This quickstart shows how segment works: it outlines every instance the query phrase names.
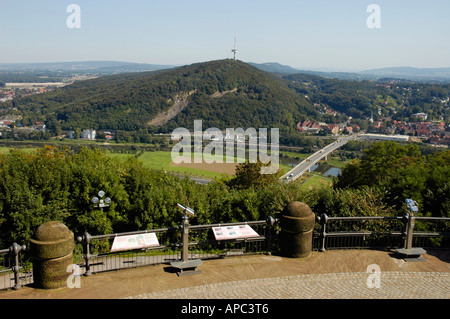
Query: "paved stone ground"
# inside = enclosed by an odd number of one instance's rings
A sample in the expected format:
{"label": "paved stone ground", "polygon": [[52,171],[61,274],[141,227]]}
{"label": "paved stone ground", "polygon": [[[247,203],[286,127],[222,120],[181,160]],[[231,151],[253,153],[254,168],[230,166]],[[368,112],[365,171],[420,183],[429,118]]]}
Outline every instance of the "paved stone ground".
{"label": "paved stone ground", "polygon": [[379,285],[375,285],[376,281],[368,281],[370,273],[344,273],[322,274],[311,274],[226,282],[155,292],[128,297],[127,299],[185,299],[187,295],[191,299],[330,299],[411,299],[450,299],[450,273],[430,272],[381,272]]}
{"label": "paved stone ground", "polygon": [[[71,289],[67,287],[48,290],[37,289],[32,286],[25,286],[18,290],[0,291],[0,299],[162,299],[190,298],[195,299],[305,299],[350,299],[354,298],[365,299],[379,298],[386,299],[450,299],[450,250],[427,251],[425,262],[406,262],[393,251],[385,250],[336,250],[323,252],[313,252],[309,258],[299,259],[260,255],[233,257],[205,261],[200,268],[203,273],[196,275],[178,277],[170,265],[164,264],[100,273],[81,278],[81,287]],[[368,288],[367,281],[370,275],[376,275],[367,272],[369,265],[377,265],[380,269],[380,288]]]}

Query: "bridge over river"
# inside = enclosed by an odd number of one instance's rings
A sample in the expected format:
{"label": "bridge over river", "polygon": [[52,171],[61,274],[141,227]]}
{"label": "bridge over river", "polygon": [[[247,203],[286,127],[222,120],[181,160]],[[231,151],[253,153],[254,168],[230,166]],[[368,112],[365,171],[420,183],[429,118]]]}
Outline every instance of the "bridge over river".
{"label": "bridge over river", "polygon": [[289,171],[279,179],[289,182],[293,181],[302,176],[306,172],[310,171],[312,167],[316,164],[321,160],[331,154],[332,152],[346,144],[348,141],[358,139],[359,135],[355,134],[340,138],[334,142],[326,146],[322,149],[315,153],[311,155]]}

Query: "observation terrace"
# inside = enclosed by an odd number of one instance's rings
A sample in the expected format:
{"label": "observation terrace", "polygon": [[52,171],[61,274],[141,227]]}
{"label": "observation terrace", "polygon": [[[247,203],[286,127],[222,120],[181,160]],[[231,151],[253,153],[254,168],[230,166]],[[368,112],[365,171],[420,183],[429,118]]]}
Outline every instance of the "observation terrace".
{"label": "observation terrace", "polygon": [[[88,270],[92,275],[79,277],[79,287],[46,290],[34,288],[32,271],[24,262],[28,249],[21,250],[18,255],[19,265],[15,268],[14,257],[10,249],[0,250],[0,256],[3,260],[3,269],[0,275],[0,299],[113,299],[120,298],[143,299],[249,299],[301,299],[305,298],[324,299],[450,299],[450,234],[448,230],[450,218],[416,217],[416,224],[421,223],[421,229],[428,225],[433,231],[413,231],[412,246],[426,248],[425,261],[417,262],[406,261],[395,249],[405,245],[408,217],[329,217],[321,215],[314,231],[312,253],[307,259],[288,258],[279,256],[277,250],[277,224],[273,219],[220,225],[224,227],[244,225],[251,226],[259,236],[220,243],[211,238],[211,229],[219,225],[189,225],[189,259],[202,259],[201,274],[179,277],[169,262],[180,259],[181,253],[180,236],[183,228],[177,227],[140,231],[128,233],[91,236],[78,236],[76,251],[84,250],[83,254],[76,254],[74,260],[84,275]],[[153,233],[158,237],[159,245],[148,249],[137,249],[119,252],[111,252],[111,244],[117,236],[135,235]],[[374,265],[379,267],[380,287],[371,287],[368,283],[368,277],[374,274],[368,270]]]}

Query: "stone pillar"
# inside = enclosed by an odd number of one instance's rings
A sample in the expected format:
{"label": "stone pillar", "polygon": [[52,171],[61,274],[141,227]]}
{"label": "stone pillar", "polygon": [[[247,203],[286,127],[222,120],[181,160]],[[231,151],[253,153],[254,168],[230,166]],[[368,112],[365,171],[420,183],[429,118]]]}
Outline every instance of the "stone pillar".
{"label": "stone pillar", "polygon": [[315,223],[315,216],[309,206],[301,202],[293,202],[285,207],[280,217],[280,225],[281,229],[280,236],[280,246],[281,254],[286,257],[303,258],[309,257],[312,251],[312,243],[313,231]]}
{"label": "stone pillar", "polygon": [[65,287],[67,284],[67,279],[70,274],[66,268],[73,263],[74,237],[73,233],[62,223],[55,221],[50,221],[39,226],[30,240],[30,247],[33,260],[33,271],[34,285],[38,288],[49,289]]}

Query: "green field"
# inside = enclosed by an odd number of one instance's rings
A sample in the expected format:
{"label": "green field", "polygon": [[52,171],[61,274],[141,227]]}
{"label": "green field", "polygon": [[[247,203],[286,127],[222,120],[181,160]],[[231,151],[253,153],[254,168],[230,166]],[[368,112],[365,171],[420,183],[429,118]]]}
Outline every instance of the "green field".
{"label": "green field", "polygon": [[[138,158],[145,166],[154,169],[161,169],[167,171],[178,173],[182,175],[189,175],[207,178],[209,179],[226,177],[234,174],[231,169],[230,164],[222,163],[204,164],[190,165],[201,167],[204,169],[185,166],[176,166],[172,165],[171,152],[165,151],[156,151],[154,152],[143,152]],[[135,154],[130,154],[108,153],[109,156],[124,159],[135,156]],[[282,172],[286,172],[291,167],[279,164]],[[225,156],[223,161],[225,162]]]}
{"label": "green field", "polygon": [[[8,154],[12,148],[8,147],[0,147],[0,154]],[[36,150],[37,150],[37,148],[29,147],[25,147],[23,148],[19,148],[21,151],[26,152],[32,152]]]}
{"label": "green field", "polygon": [[290,157],[296,159],[297,157],[300,161],[305,159],[314,153],[301,153],[286,151],[279,151],[280,155]]}
{"label": "green field", "polygon": [[[171,163],[172,163],[171,152],[163,151],[157,151],[153,152],[144,152],[137,158],[147,167],[153,169],[163,170],[178,173],[182,175],[189,175],[207,178],[219,178],[225,176],[225,174],[208,170],[204,170],[186,167],[176,166],[172,166]],[[127,154],[113,153],[109,152],[108,156],[119,158],[126,160],[127,158],[134,157],[136,154]]]}
{"label": "green field", "polygon": [[[178,166],[172,165],[171,151],[143,151],[140,155],[136,154],[106,152],[108,156],[124,160],[138,155],[138,159],[147,167],[152,169],[163,170],[186,176],[193,176],[208,179],[221,178],[234,175],[234,170],[232,165],[219,163],[209,164],[184,165]],[[303,187],[308,188],[326,185],[331,183],[331,179],[317,174],[308,177],[309,179],[302,179]],[[280,151],[280,155],[290,157],[299,162],[306,158],[312,154],[304,154],[293,152]],[[337,157],[332,157],[326,162],[335,167],[341,168],[346,164]],[[285,173],[293,167],[288,165],[280,164],[281,174]],[[8,154],[12,147],[3,147],[0,147],[0,154]],[[25,152],[31,152],[37,150],[37,147],[24,147],[19,149]],[[225,155],[223,160],[225,163]]]}
{"label": "green field", "polygon": [[334,167],[339,168],[343,168],[346,164],[349,161],[343,161],[338,157],[334,156],[330,156],[327,161],[327,165],[328,164]]}
{"label": "green field", "polygon": [[330,186],[332,183],[332,179],[328,177],[315,173],[307,173],[304,175],[305,179],[301,182],[301,188],[306,189],[311,189],[319,187]]}

